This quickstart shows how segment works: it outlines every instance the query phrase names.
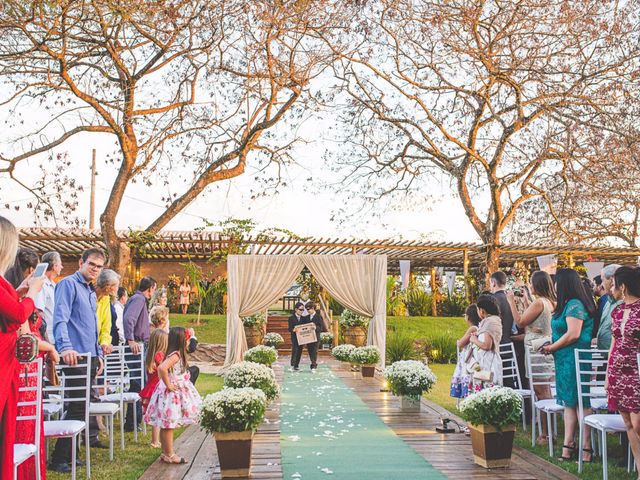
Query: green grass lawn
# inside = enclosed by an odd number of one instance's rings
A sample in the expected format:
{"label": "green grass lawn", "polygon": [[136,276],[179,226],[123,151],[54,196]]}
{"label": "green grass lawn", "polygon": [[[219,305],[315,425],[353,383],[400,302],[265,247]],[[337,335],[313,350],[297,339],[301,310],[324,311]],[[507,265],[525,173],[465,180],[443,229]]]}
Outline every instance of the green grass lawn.
{"label": "green grass lawn", "polygon": [[[108,449],[91,449],[91,480],[134,480],[140,477],[149,466],[159,457],[160,450],[149,447],[151,433],[151,428],[147,427],[147,434],[138,433],[138,443],[133,442],[133,433],[125,433],[125,451],[120,448],[119,420],[115,420],[114,429],[114,461],[110,462],[108,456]],[[199,377],[196,385],[199,392],[203,397],[207,394],[221,389],[223,381],[221,377],[215,375],[202,373]],[[47,478],[51,480],[68,480],[71,476],[48,471]],[[85,468],[77,468],[77,479],[85,479]],[[101,434],[100,438],[101,442],[108,445],[108,437]],[[176,439],[184,430],[184,428],[176,430],[175,435]],[[80,459],[84,459],[84,447],[81,447]],[[55,442],[51,441],[49,452],[52,453]]]}
{"label": "green grass lawn", "polygon": [[197,314],[170,314],[170,326],[181,326],[187,328],[194,328],[197,338],[200,343],[218,344],[222,344],[226,343],[226,315],[201,315],[201,326],[194,324],[197,318]]}

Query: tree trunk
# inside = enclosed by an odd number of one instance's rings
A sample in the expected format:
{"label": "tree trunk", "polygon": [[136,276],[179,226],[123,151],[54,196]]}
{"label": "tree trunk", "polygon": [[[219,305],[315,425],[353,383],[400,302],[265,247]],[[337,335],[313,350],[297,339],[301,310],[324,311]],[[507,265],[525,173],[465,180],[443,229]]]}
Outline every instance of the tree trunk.
{"label": "tree trunk", "polygon": [[501,253],[496,241],[488,243],[486,253],[485,262],[481,270],[484,270],[485,278],[485,285],[488,290],[489,286],[489,281],[491,274],[499,270],[499,265]]}

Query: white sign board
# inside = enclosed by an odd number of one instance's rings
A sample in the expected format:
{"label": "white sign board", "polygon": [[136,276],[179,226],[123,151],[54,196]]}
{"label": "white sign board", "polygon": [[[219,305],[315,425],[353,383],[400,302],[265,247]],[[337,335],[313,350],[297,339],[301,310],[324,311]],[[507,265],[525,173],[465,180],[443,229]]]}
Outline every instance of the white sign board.
{"label": "white sign board", "polygon": [[311,343],[317,342],[316,332],[315,331],[315,326],[312,322],[308,324],[301,325],[297,328],[296,333],[298,345],[303,345]]}

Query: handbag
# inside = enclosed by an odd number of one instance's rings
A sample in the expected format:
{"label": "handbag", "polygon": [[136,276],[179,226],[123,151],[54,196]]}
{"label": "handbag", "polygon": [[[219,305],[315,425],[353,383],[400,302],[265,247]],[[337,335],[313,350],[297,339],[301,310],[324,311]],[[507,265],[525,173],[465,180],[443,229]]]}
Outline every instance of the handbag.
{"label": "handbag", "polygon": [[16,344],[16,357],[19,362],[25,364],[25,383],[27,382],[28,374],[27,364],[32,362],[37,358],[38,352],[38,339],[35,335],[29,334],[23,334],[18,337]]}
{"label": "handbag", "polygon": [[544,336],[546,337],[543,337],[531,340],[531,350],[534,352],[539,352],[541,348],[552,343],[552,338],[548,336]]}
{"label": "handbag", "polygon": [[[481,370],[480,368],[475,372],[473,374],[473,379],[478,381],[485,382],[493,382],[493,372],[489,370]],[[491,364],[492,365],[495,360],[496,354],[494,349]],[[480,367],[479,363],[477,367]]]}

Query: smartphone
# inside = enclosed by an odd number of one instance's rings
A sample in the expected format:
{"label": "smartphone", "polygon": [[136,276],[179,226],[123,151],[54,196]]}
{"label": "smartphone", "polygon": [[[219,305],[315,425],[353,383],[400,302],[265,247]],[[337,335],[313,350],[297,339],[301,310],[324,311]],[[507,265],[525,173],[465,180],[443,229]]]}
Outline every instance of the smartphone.
{"label": "smartphone", "polygon": [[44,276],[44,275],[48,269],[49,265],[49,263],[39,263],[36,267],[33,274],[33,277],[36,278]]}

